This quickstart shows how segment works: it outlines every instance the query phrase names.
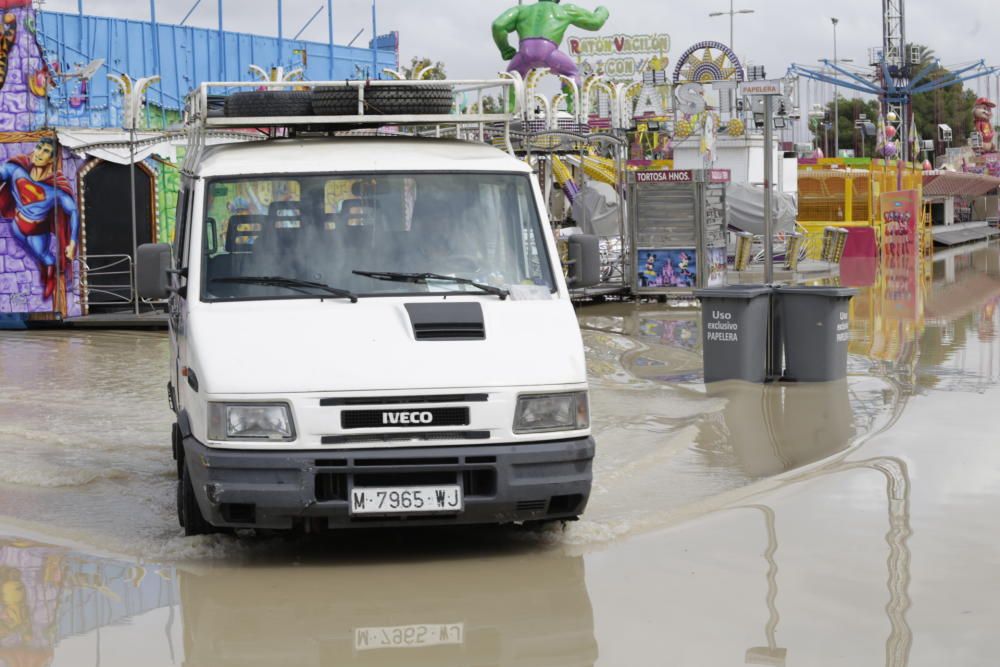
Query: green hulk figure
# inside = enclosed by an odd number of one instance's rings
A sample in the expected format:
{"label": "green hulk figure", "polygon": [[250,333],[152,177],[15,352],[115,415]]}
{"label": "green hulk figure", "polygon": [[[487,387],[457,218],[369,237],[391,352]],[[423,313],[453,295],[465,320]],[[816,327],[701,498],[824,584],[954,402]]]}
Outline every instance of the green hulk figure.
{"label": "green hulk figure", "polygon": [[[581,77],[577,66],[571,57],[559,50],[565,34],[571,25],[591,32],[601,29],[609,18],[609,11],[602,6],[592,12],[570,4],[562,5],[559,0],[539,0],[535,4],[513,7],[500,16],[493,24],[493,37],[504,59],[511,61],[507,72],[517,71],[524,78],[533,68],[549,68],[553,73],[573,78],[580,89]],[[511,32],[517,32],[520,40],[520,49],[516,50],[509,44],[508,37]]]}

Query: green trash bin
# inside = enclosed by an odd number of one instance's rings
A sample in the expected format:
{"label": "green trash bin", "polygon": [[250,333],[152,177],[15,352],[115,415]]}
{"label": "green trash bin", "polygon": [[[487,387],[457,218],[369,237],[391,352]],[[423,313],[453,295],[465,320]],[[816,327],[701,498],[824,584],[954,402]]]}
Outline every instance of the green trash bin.
{"label": "green trash bin", "polygon": [[767,365],[768,325],[772,288],[761,285],[735,285],[723,287],[695,290],[694,295],[701,300],[702,308],[702,334],[704,357],[704,374],[706,383],[730,380],[741,380],[754,383],[764,383],[767,379]]}
{"label": "green trash bin", "polygon": [[829,382],[845,378],[847,374],[847,363],[850,328],[849,306],[851,299],[860,292],[852,288],[823,286],[818,287],[802,286],[777,287],[780,326],[785,358],[784,379],[788,381],[809,382]]}

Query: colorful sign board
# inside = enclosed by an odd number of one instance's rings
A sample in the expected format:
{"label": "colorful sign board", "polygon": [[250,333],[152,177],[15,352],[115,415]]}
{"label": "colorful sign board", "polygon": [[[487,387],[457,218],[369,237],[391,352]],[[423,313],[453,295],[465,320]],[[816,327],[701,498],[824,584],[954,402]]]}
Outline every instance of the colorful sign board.
{"label": "colorful sign board", "polygon": [[606,36],[570,37],[568,43],[571,55],[580,57],[649,54],[663,54],[669,52],[671,43],[670,36],[665,34],[628,35],[620,34]]}
{"label": "colorful sign board", "polygon": [[918,309],[918,268],[921,255],[919,244],[920,195],[918,191],[907,191],[883,193],[880,198],[883,221],[883,271],[886,282],[887,300],[891,305],[890,310],[897,319],[913,318]]}
{"label": "colorful sign board", "polygon": [[617,34],[608,36],[571,37],[566,41],[570,56],[580,64],[585,72],[602,74],[607,80],[619,82],[631,82],[636,80],[649,70],[665,68],[664,56],[669,52],[671,44],[670,36],[666,34],[627,35]]}
{"label": "colorful sign board", "polygon": [[919,256],[919,244],[917,223],[919,219],[920,198],[916,191],[901,191],[895,192],[883,193],[880,198],[884,229],[884,254],[891,257],[909,258]]}
{"label": "colorful sign board", "polygon": [[697,251],[693,248],[665,248],[661,249],[643,249],[638,251],[639,267],[638,282],[639,288],[692,288],[697,286],[698,267],[697,262]]}

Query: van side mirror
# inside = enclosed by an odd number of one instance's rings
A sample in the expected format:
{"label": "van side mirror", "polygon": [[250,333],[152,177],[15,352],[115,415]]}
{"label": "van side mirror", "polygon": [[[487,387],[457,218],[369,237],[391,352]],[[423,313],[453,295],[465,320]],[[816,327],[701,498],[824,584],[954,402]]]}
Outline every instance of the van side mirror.
{"label": "van side mirror", "polygon": [[569,237],[568,242],[569,268],[567,283],[570,288],[577,289],[592,287],[601,284],[601,270],[600,243],[597,236],[577,234]]}
{"label": "van side mirror", "polygon": [[170,294],[170,280],[169,271],[171,267],[171,246],[167,244],[142,244],[137,250],[136,273],[136,280],[139,297],[143,299],[154,300],[166,299]]}

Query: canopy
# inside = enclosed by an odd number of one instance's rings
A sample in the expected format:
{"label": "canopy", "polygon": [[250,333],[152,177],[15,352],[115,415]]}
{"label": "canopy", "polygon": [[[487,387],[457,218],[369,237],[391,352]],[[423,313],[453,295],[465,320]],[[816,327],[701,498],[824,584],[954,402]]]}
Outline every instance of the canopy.
{"label": "canopy", "polygon": [[[87,155],[117,164],[128,165],[130,160],[129,132],[116,129],[90,129],[75,128],[57,130],[59,143],[73,152]],[[172,161],[176,161],[176,146],[172,144],[172,138],[160,132],[136,131],[135,136],[135,162],[141,162],[154,153]]]}
{"label": "canopy", "polygon": [[[756,235],[764,235],[764,189],[745,183],[730,183],[727,190],[728,225]],[[794,232],[798,209],[794,196],[786,193],[775,192],[773,198],[774,218],[774,232]]]}
{"label": "canopy", "polygon": [[930,171],[924,173],[923,186],[923,194],[924,198],[963,196],[968,197],[980,197],[991,193],[1000,187],[1000,178],[985,175],[960,172],[940,171]]}

